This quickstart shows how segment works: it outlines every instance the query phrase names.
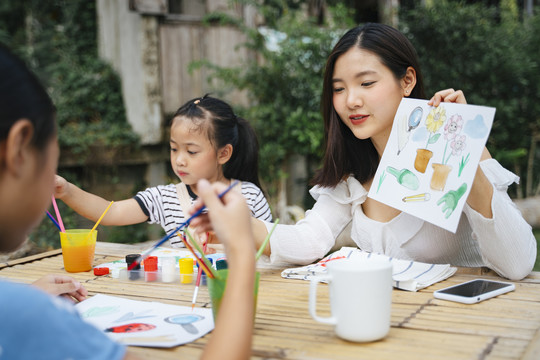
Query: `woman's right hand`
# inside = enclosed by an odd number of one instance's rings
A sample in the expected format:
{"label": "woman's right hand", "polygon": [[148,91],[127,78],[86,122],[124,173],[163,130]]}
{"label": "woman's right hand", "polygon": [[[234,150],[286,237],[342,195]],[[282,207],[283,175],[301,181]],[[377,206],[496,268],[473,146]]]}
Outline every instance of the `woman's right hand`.
{"label": "woman's right hand", "polygon": [[452,88],[442,90],[435,93],[431,99],[429,100],[428,105],[436,107],[442,102],[450,102],[463,104],[467,104],[467,102],[463,91],[459,90],[455,90]]}

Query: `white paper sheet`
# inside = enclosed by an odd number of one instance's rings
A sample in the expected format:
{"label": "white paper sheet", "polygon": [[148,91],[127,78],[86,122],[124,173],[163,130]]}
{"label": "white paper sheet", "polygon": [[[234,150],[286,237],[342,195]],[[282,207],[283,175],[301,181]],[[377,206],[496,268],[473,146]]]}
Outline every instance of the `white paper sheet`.
{"label": "white paper sheet", "polygon": [[109,295],[98,294],[77,304],[76,308],[84,320],[92,324],[106,333],[109,337],[118,342],[134,346],[159,347],[172,347],[191,342],[205,335],[214,329],[214,324],[211,309],[196,308],[192,311],[191,307],[171,305],[157,302],[137,301]]}
{"label": "white paper sheet", "polygon": [[416,291],[443,280],[453,275],[458,269],[447,264],[431,264],[406,260],[391,258],[385,255],[371,253],[363,251],[357,248],[348,247],[344,247],[339,250],[327,256],[316,263],[301,267],[287,269],[283,270],[281,276],[285,278],[308,280],[312,278],[327,273],[326,264],[331,261],[346,259],[350,261],[369,261],[369,259],[386,259],[392,263],[393,267],[393,286],[398,289],[410,291]]}
{"label": "white paper sheet", "polygon": [[[479,161],[493,123],[495,108],[471,105],[450,103],[442,103],[436,108],[427,105],[426,100],[404,98],[397,111],[391,133],[368,195],[369,197],[453,232],[456,230],[462,210],[471,188]],[[424,157],[425,167],[417,156]]]}

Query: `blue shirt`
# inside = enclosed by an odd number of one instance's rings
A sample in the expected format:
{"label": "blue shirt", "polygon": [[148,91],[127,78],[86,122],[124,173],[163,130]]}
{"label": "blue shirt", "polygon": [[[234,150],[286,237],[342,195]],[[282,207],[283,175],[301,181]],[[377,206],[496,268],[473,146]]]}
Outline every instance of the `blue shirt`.
{"label": "blue shirt", "polygon": [[0,281],[0,317],[1,321],[0,330],[0,360],[31,359],[71,360],[90,359],[122,359],[126,351],[126,347],[115,342],[95,327],[83,321],[72,304],[64,298],[50,296],[41,290],[28,285],[12,283],[7,281]]}

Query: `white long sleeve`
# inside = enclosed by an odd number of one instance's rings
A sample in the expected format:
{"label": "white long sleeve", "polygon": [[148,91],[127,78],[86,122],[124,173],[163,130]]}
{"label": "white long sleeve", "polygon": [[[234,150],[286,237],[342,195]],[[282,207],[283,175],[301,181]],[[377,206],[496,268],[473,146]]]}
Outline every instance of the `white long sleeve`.
{"label": "white long sleeve", "polygon": [[501,166],[496,160],[491,159],[479,163],[482,169],[494,187],[492,204],[493,218],[488,220],[465,204],[458,228],[455,234],[403,212],[387,223],[378,222],[368,218],[363,212],[361,206],[367,196],[367,192],[357,180],[351,177],[332,188],[315,187],[309,192],[317,201],[313,208],[307,212],[305,218],[294,225],[278,225],[271,238],[271,261],[303,265],[311,263],[323,257],[333,246],[336,238],[352,218],[351,239],[363,250],[380,253],[402,259],[420,261],[431,263],[447,263],[457,266],[475,267],[487,266],[508,279],[522,279],[532,270],[536,257],[536,242],[531,229],[506,193],[508,185],[518,180],[516,176]]}
{"label": "white long sleeve", "polygon": [[487,219],[467,205],[463,208],[473,230],[471,236],[478,243],[484,264],[502,276],[514,280],[521,279],[528,275],[534,266],[537,253],[537,244],[530,225],[525,221],[520,212],[507,194],[507,187],[520,179],[517,176],[505,169],[493,158],[480,163],[481,168],[492,184],[493,188],[492,208],[493,218]]}

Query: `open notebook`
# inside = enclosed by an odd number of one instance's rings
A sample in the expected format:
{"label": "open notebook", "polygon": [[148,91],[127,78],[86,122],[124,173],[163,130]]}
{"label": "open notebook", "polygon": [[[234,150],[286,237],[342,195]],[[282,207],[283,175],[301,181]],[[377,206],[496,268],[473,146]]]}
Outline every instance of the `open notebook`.
{"label": "open notebook", "polygon": [[281,274],[282,278],[309,280],[314,277],[326,273],[326,262],[340,259],[359,260],[380,258],[387,259],[393,264],[393,286],[396,288],[409,291],[416,291],[443,280],[451,276],[456,272],[457,268],[453,267],[448,264],[429,264],[415,261],[395,259],[384,255],[366,252],[356,248],[348,247],[344,247],[339,250],[327,256],[316,263],[301,267],[285,269]]}

